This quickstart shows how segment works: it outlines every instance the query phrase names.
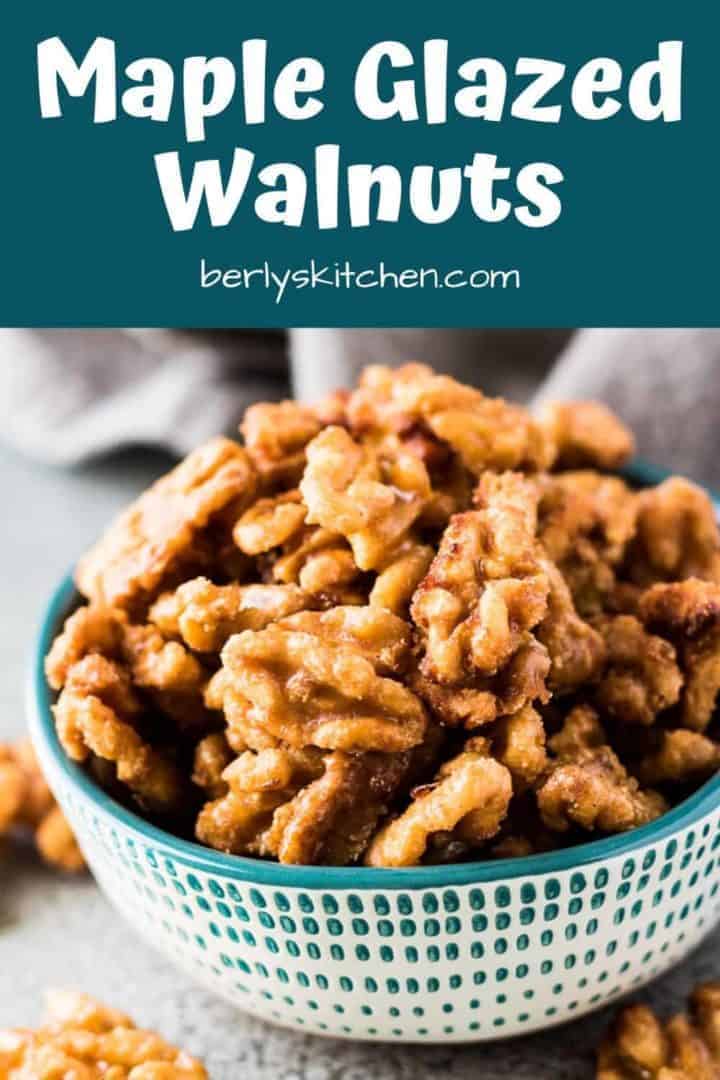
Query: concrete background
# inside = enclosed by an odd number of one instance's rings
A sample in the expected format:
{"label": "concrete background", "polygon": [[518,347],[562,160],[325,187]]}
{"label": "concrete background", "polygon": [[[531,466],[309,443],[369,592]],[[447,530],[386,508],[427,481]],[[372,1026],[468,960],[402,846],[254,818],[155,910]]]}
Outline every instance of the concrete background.
{"label": "concrete background", "polygon": [[[0,1027],[35,1024],[40,1016],[44,989],[72,985],[132,1014],[138,1023],[156,1029],[204,1059],[213,1080],[357,1080],[422,1080],[442,1075],[447,1080],[577,1080],[593,1076],[593,1048],[608,1018],[604,1012],[536,1037],[464,1048],[409,1047],[324,1040],[271,1028],[218,1001],[151,952],[116,915],[89,878],[67,880],[38,865],[29,851],[1,850],[0,855]],[[32,633],[50,590],[74,559],[93,539],[112,513],[167,466],[161,455],[137,452],[74,472],[55,472],[0,452],[0,489],[3,501],[0,531],[0,672],[0,739],[11,738],[23,732],[23,675]],[[680,969],[658,981],[642,996],[667,1013],[680,1008],[691,985],[704,978],[720,976],[720,931],[708,940]]]}

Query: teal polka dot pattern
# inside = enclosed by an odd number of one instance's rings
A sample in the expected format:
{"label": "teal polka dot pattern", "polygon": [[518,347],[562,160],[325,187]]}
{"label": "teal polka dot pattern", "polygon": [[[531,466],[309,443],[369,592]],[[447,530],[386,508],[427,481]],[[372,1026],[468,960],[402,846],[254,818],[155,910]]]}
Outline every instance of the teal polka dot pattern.
{"label": "teal polka dot pattern", "polygon": [[149,941],[205,985],[243,1009],[273,1022],[310,1032],[372,1040],[443,1042],[477,1041],[544,1028],[603,1005],[642,985],[682,959],[720,919],[717,866],[720,848],[720,815],[713,813],[671,839],[642,847],[630,857],[616,857],[570,869],[494,882],[433,888],[281,888],[206,872],[168,847],[149,843],[142,834],[93,811],[91,805],[69,787],[58,793],[97,879],[117,908]]}

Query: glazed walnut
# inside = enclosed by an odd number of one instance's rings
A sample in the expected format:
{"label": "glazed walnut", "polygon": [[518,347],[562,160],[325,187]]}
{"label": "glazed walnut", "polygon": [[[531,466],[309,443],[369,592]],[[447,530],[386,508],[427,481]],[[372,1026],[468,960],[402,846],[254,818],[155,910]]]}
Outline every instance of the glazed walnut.
{"label": "glazed walnut", "polygon": [[365,856],[366,863],[371,866],[410,866],[420,861],[432,837],[438,834],[455,834],[463,845],[479,846],[497,833],[507,812],[512,794],[512,779],[508,769],[487,755],[484,746],[480,750],[468,749],[441,767],[435,780],[415,791],[413,800],[404,812],[381,829],[372,841]]}
{"label": "glazed walnut", "polygon": [[78,762],[85,762],[92,755],[114,764],[118,780],[127,786],[143,806],[152,811],[167,813],[179,809],[185,796],[185,784],[181,773],[169,755],[149,744],[136,730],[135,724],[142,711],[142,706],[131,685],[127,673],[113,661],[96,654],[90,654],[71,668],[64,688],[53,710],[59,738],[69,757]]}
{"label": "glazed walnut", "polygon": [[535,539],[536,503],[532,490],[519,474],[508,473],[498,476],[487,474],[478,492],[479,509],[455,516],[445,530],[438,552],[413,599],[412,617],[424,635],[425,654],[420,667],[424,676],[444,685],[460,684],[471,674],[495,676],[527,640],[527,635],[547,613],[548,579],[542,568]]}
{"label": "glazed walnut", "polygon": [[248,454],[266,487],[276,485],[291,485],[299,479],[305,465],[305,448],[310,441],[321,429],[321,422],[311,408],[296,402],[287,400],[275,403],[260,403],[250,406],[247,410],[240,428]]}
{"label": "glazed walnut", "polygon": [[597,1059],[597,1080],[636,1080],[641,1077],[647,1080],[717,1080],[720,1075],[720,983],[709,982],[696,987],[691,995],[689,1015],[679,1014],[662,1024],[649,1007],[639,1004],[628,1005],[619,1012],[599,1047]]}
{"label": "glazed walnut", "polygon": [[229,637],[246,629],[258,631],[273,622],[303,609],[311,604],[310,598],[296,585],[234,584],[216,585],[207,579],[200,577],[184,583],[173,592],[160,597],[150,610],[149,617],[166,636],[178,635],[191,649],[204,653],[218,653]]}
{"label": "glazed walnut", "polygon": [[620,468],[635,452],[634,437],[613,412],[600,402],[588,401],[548,402],[539,411],[538,420],[556,448],[555,466],[564,469],[581,469],[590,467],[610,471]]}
{"label": "glazed walnut", "polygon": [[395,370],[377,365],[365,369],[357,389],[350,397],[347,407],[348,420],[353,430],[393,433],[410,438],[426,432],[450,448],[470,472],[478,477],[486,469],[541,469],[550,466],[554,456],[554,445],[540,425],[523,409],[499,399],[487,398],[478,390],[459,383],[450,377],[436,374],[423,364],[409,364]]}
{"label": "glazed walnut", "polygon": [[329,427],[319,434],[307,447],[307,464],[300,487],[308,512],[307,521],[339,532],[349,541],[357,566],[363,570],[375,569],[387,559],[388,552],[404,540],[430,495],[429,478],[423,462],[407,452],[387,459],[357,442],[341,427]]}
{"label": "glazed walnut", "polygon": [[598,740],[605,736],[591,711],[584,708],[580,713],[572,712],[566,723],[569,727],[550,740],[550,748],[558,755],[537,791],[537,801],[543,823],[552,831],[565,832],[574,826],[608,833],[621,832],[653,820],[667,808],[664,800],[657,792],[641,789],[637,780],[629,774],[609,745]]}
{"label": "glazed walnut", "polygon": [[256,473],[246,451],[229,439],[217,438],[200,447],[166,476],[158,481],[115,521],[103,538],[77,565],[76,580],[80,591],[99,606],[114,606],[129,610],[140,608],[152,601],[167,582],[206,557],[202,547],[203,531],[217,515],[231,504],[239,506],[249,503],[255,493]]}
{"label": "glazed walnut", "polygon": [[546,559],[542,564],[549,585],[547,613],[536,630],[537,639],[546,648],[550,662],[548,687],[558,695],[569,693],[586,684],[596,682],[602,673],[605,662],[606,650],[604,639],[596,629],[578,615],[567,583],[555,564]]}
{"label": "glazed walnut", "polygon": [[602,679],[595,690],[594,697],[601,710],[623,723],[646,725],[652,724],[660,713],[674,705],[679,700],[684,678],[677,663],[675,649],[662,638],[649,633],[638,619],[631,615],[597,617],[591,625],[602,635],[606,649],[606,668]]}
{"label": "glazed walnut", "polygon": [[46,862],[64,871],[75,872],[84,868],[85,863],[68,822],[57,805],[47,785],[29,740],[23,740],[15,744],[0,744],[0,836],[18,836],[26,832],[32,835],[36,848]]}
{"label": "glazed walnut", "polygon": [[587,470],[538,477],[535,482],[539,495],[538,515],[539,523],[538,534],[549,559],[556,564],[566,581],[578,611],[583,617],[605,610],[616,591],[619,569],[629,544],[635,533],[637,508],[636,497],[621,479]]}
{"label": "glazed walnut", "polygon": [[682,724],[696,731],[705,731],[712,717],[720,685],[720,585],[690,577],[682,582],[655,585],[642,595],[639,604],[639,614],[649,628],[675,643],[684,677],[681,710]]}
{"label": "glazed walnut", "polygon": [[54,991],[48,998],[48,1020],[38,1030],[20,1029],[0,1031],[0,1075],[5,1080],[32,1080],[36,1078],[80,1080],[207,1080],[207,1073],[201,1063],[182,1050],[175,1048],[154,1032],[137,1028],[129,1017],[117,1010],[103,1006],[86,995],[70,991]]}
{"label": "glazed walnut", "polygon": [[659,582],[681,581],[692,577],[720,583],[720,535],[711,499],[701,488],[680,477],[671,477],[656,487],[647,489],[638,496],[637,536],[627,557],[627,572],[632,581],[644,586]]}
{"label": "glazed walnut", "polygon": [[426,715],[420,700],[402,684],[378,673],[381,664],[368,658],[361,643],[332,642],[314,633],[276,624],[256,633],[247,631],[230,639],[223,652],[223,665],[227,673],[227,686],[246,700],[249,723],[293,746],[312,746],[353,751],[373,750],[402,751],[422,741],[426,723]]}

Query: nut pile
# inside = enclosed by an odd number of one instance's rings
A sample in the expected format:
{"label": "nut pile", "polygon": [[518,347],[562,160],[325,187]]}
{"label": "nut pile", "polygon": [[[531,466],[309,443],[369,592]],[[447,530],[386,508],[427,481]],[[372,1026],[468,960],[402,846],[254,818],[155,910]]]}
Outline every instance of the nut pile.
{"label": "nut pile", "polygon": [[79,564],[75,581],[88,602],[71,614],[46,659],[58,734],[69,757],[89,768],[100,784],[170,829],[223,851],[297,863],[397,866],[537,852],[648,823],[719,768],[720,754],[711,723],[720,680],[720,539],[712,505],[704,491],[680,477],[636,493],[614,473],[633,452],[633,437],[603,405],[587,402],[549,405],[536,416],[418,364],[399,368],[369,367],[353,392],[340,392],[316,406],[287,402],[251,406],[242,425],[243,444],[220,437],[201,447],[130,506]]}
{"label": "nut pile", "polygon": [[690,1016],[679,1014],[662,1024],[647,1006],[636,1004],[622,1008],[598,1050],[596,1080],[718,1080],[720,1076],[720,983],[710,982],[696,987],[690,998]]}
{"label": "nut pile", "polygon": [[207,1080],[207,1072],[198,1061],[167,1043],[154,1032],[138,1029],[128,1017],[117,1010],[105,1007],[84,994],[71,991],[56,991],[48,995],[48,1022],[37,1030],[19,1029],[0,1031],[0,1076],[5,1080],[38,1080],[42,1078],[125,1080]]}

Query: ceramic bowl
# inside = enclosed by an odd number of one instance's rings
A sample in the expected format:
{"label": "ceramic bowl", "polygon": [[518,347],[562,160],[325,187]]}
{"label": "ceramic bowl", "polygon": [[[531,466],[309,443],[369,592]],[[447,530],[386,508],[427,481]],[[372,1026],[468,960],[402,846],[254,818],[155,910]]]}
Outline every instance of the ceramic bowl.
{"label": "ceramic bowl", "polygon": [[[407,869],[295,867],[219,853],[161,831],[113,801],[61,750],[50,713],[52,697],[43,675],[43,658],[60,623],[77,598],[69,578],[53,596],[36,644],[29,696],[32,736],[50,785],[72,825],[97,881],[117,910],[150,943],[206,987],[255,1016],[302,1031],[355,1039],[418,1042],[478,1041],[530,1032],[569,1020],[634,990],[682,960],[720,920],[720,775],[713,778],[689,798],[655,822],[625,834],[550,853],[522,858]],[[644,484],[662,479],[663,471],[634,465],[629,478]]]}

